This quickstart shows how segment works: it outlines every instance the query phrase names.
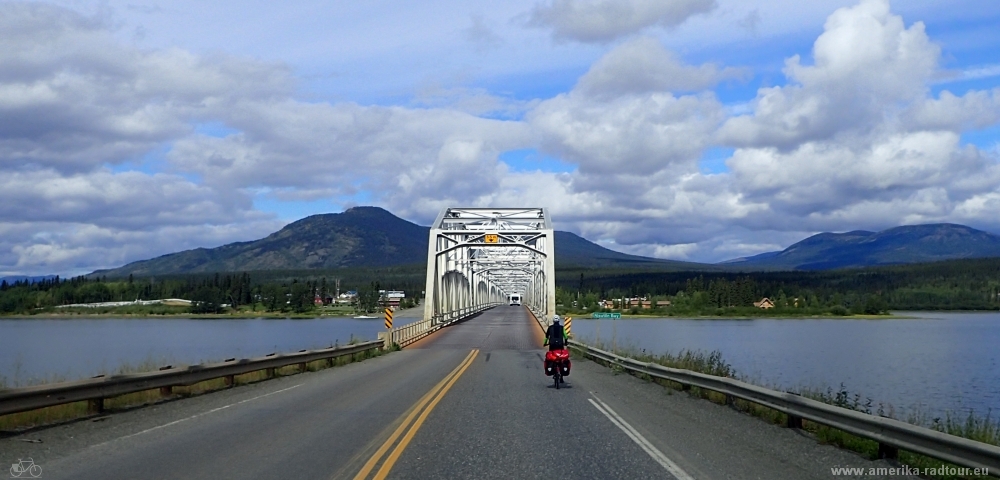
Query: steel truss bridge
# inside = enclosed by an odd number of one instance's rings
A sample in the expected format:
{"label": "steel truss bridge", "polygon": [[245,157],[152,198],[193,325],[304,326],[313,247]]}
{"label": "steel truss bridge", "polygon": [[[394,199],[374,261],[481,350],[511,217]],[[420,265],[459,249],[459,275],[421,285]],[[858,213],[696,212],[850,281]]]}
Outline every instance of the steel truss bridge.
{"label": "steel truss bridge", "polygon": [[546,208],[445,208],[440,212],[430,229],[424,319],[434,326],[451,323],[471,314],[507,302],[510,295],[520,295],[523,303],[539,318],[550,319],[555,312],[553,229]]}
{"label": "steel truss bridge", "polygon": [[555,312],[554,233],[548,212],[543,208],[453,208],[443,208],[430,228],[423,318],[419,321],[394,327],[380,336],[387,344],[408,345],[443,327],[493,307],[507,303],[511,295],[520,295],[522,304],[533,313],[538,323],[544,327],[550,324]]}

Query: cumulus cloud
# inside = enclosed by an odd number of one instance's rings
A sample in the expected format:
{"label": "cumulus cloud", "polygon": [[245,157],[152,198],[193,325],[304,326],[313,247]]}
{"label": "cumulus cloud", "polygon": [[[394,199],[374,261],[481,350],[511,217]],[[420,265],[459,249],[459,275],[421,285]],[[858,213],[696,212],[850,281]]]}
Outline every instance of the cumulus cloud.
{"label": "cumulus cloud", "polygon": [[580,42],[597,43],[606,42],[635,33],[652,26],[673,27],[679,25],[692,16],[708,12],[716,7],[716,0],[551,0],[551,2],[536,4],[530,14],[528,24],[537,27],[551,28],[553,37],[559,40],[571,40]]}
{"label": "cumulus cloud", "polygon": [[[692,90],[704,88],[733,73],[733,69],[721,70],[711,65],[691,66],[683,64],[654,39],[643,38],[617,47],[596,62],[571,91],[541,102],[525,118],[538,135],[541,146],[551,153],[576,163],[582,176],[598,175],[603,184],[634,175],[642,176],[665,171],[681,174],[694,171],[698,159],[724,117],[722,106],[711,92],[677,96],[671,90]],[[588,179],[583,177],[581,185],[587,185]],[[610,181],[607,174],[614,174],[616,178]]]}
{"label": "cumulus cloud", "polygon": [[0,157],[7,168],[52,168],[68,172],[86,171],[108,163],[118,163],[141,156],[158,144],[190,130],[189,119],[207,115],[240,97],[262,97],[288,91],[292,83],[285,70],[277,66],[224,56],[198,57],[182,50],[144,51],[124,46],[114,38],[102,18],[84,16],[62,8],[37,3],[3,3],[0,9],[0,86]]}
{"label": "cumulus cloud", "polygon": [[499,152],[524,146],[529,136],[525,126],[518,122],[484,119],[453,110],[409,109],[398,107],[361,106],[354,104],[309,104],[291,100],[279,102],[257,102],[239,106],[228,112],[228,123],[241,131],[224,137],[197,135],[178,140],[168,156],[171,164],[185,171],[198,172],[207,184],[222,188],[279,187],[340,189],[361,181],[371,188],[418,186],[432,192],[447,185],[461,193],[471,181],[488,186],[491,177],[488,163],[494,163]]}
{"label": "cumulus cloud", "polygon": [[86,273],[98,268],[110,268],[158,254],[230,242],[235,238],[260,238],[280,228],[281,224],[271,219],[211,225],[210,229],[204,225],[165,225],[147,224],[147,228],[136,230],[107,228],[85,222],[0,222],[0,275],[33,273],[38,274],[71,274]]}
{"label": "cumulus cloud", "polygon": [[[254,200],[333,200],[359,196],[412,220],[427,222],[444,206],[545,205],[561,227],[630,253],[716,261],[771,250],[821,230],[877,229],[905,223],[952,221],[999,228],[1000,170],[996,153],[963,144],[963,132],[1000,123],[1000,90],[932,93],[941,53],[918,22],[908,26],[882,0],[867,0],[831,14],[813,47],[810,63],[795,55],[785,62],[786,84],[760,89],[743,113],[723,105],[711,90],[720,80],[742,78],[744,70],[709,64],[689,66],[653,38],[641,37],[611,47],[568,91],[537,100],[510,100],[480,88],[446,88],[420,95],[402,106],[304,101],[296,97],[294,78],[286,66],[222,54],[200,55],[178,49],[141,49],[116,39],[108,20],[42,4],[0,3],[0,192],[0,273],[77,273],[188,248],[260,238],[283,223],[254,207]],[[628,36],[651,26],[670,26],[713,7],[714,2],[613,2],[555,0],[535,7],[533,22],[552,28],[556,38],[596,42]],[[498,156],[516,149],[535,149],[578,167],[570,173],[512,171]],[[698,163],[713,146],[733,149],[727,172],[704,174]]]}
{"label": "cumulus cloud", "polygon": [[753,103],[753,114],[730,118],[719,132],[722,141],[739,146],[756,146],[773,145],[782,148],[791,148],[806,141],[830,139],[836,135],[855,134],[863,135],[895,120],[899,104],[921,99],[928,89],[927,82],[935,70],[941,49],[929,41],[921,22],[906,28],[901,17],[891,14],[887,0],[865,0],[857,6],[837,10],[826,22],[825,30],[816,41],[813,49],[814,65],[803,65],[798,54],[786,60],[784,72],[790,81],[790,85],[761,89]]}
{"label": "cumulus cloud", "polygon": [[[683,88],[705,88],[717,80],[720,70],[710,66],[683,66],[653,40],[641,39],[621,45],[597,62],[572,91],[541,103],[528,119],[543,136],[542,143],[551,152],[579,163],[580,169],[569,184],[576,191],[597,192],[615,211],[596,213],[573,224],[581,232],[612,240],[616,247],[633,253],[721,259],[757,253],[777,237],[791,243],[819,230],[883,229],[894,225],[961,220],[980,226],[1000,226],[994,216],[984,214],[1000,200],[1000,169],[996,155],[961,143],[961,131],[988,127],[1000,121],[997,91],[970,91],[960,96],[946,91],[932,97],[930,87],[939,73],[940,48],[931,41],[920,22],[907,26],[884,0],[867,0],[831,14],[813,48],[813,63],[807,66],[797,54],[785,62],[786,85],[761,88],[746,114],[726,118],[713,96],[703,94],[675,97],[667,92]],[[735,147],[726,173],[709,175],[698,172],[696,163],[705,148],[717,145]]]}
{"label": "cumulus cloud", "polygon": [[[108,266],[109,257],[96,257],[93,250],[71,246],[81,237],[57,233],[72,225],[71,231],[101,231],[108,242],[125,242],[143,232],[158,231],[166,235],[201,227],[207,232],[175,242],[143,242],[144,248],[117,247],[145,257],[175,251],[190,239],[247,240],[248,232],[267,233],[259,228],[231,228],[236,222],[277,229],[281,222],[254,209],[252,195],[265,191],[273,197],[335,197],[365,191],[395,191],[416,197],[441,195],[445,190],[462,199],[495,189],[498,153],[513,148],[523,148],[530,138],[523,123],[480,118],[454,109],[424,109],[303,102],[292,98],[293,82],[285,66],[219,54],[197,55],[178,49],[142,50],[116,40],[105,20],[46,4],[0,4],[0,26],[5,32],[0,59],[0,197],[7,199],[1,222],[32,222],[36,231],[21,244],[8,246],[18,260],[4,263],[22,268],[74,265],[74,259],[88,258],[93,266]],[[221,137],[197,132],[203,122],[224,126]],[[119,171],[139,167],[153,172]]]}
{"label": "cumulus cloud", "polygon": [[735,68],[726,68],[722,69],[710,64],[695,66],[685,65],[671,52],[664,48],[658,40],[650,37],[643,37],[617,47],[597,61],[579,81],[576,88],[586,95],[595,97],[614,96],[655,92],[687,92],[704,90],[727,78],[737,78],[743,76],[745,71]]}
{"label": "cumulus cloud", "polygon": [[151,175],[138,172],[113,173],[106,170],[63,176],[51,170],[35,170],[24,172],[8,172],[0,178],[0,217],[9,222],[85,222],[106,228],[133,229],[142,230],[151,226],[176,225],[221,224],[252,219],[250,198],[246,195],[213,189],[193,183],[177,175],[159,174]]}
{"label": "cumulus cloud", "polygon": [[639,175],[653,173],[677,164],[685,164],[693,168],[722,114],[722,108],[713,95],[695,95],[676,97],[669,93],[654,93],[638,96],[627,96],[601,101],[573,92],[543,102],[526,117],[536,129],[542,146],[548,151],[577,164],[582,174],[596,174]]}
{"label": "cumulus cloud", "polygon": [[901,116],[909,129],[926,129],[958,131],[983,128],[1000,122],[1000,88],[989,91],[970,91],[962,96],[957,96],[946,90],[941,92],[937,99],[927,99],[916,103]]}
{"label": "cumulus cloud", "polygon": [[813,49],[815,65],[802,65],[797,55],[785,62],[789,85],[760,89],[749,114],[728,119],[719,132],[720,140],[738,148],[728,161],[735,191],[744,199],[766,204],[771,215],[749,219],[742,224],[756,228],[792,229],[807,226],[811,229],[873,228],[947,220],[968,205],[980,205],[995,197],[1000,183],[1000,167],[995,159],[973,146],[961,144],[961,131],[970,128],[982,128],[1000,121],[997,92],[971,91],[960,97],[946,91],[933,99],[929,87],[936,75],[941,49],[931,41],[919,21],[907,28],[900,17],[892,13],[886,0],[865,0],[856,6],[837,10],[829,18]]}

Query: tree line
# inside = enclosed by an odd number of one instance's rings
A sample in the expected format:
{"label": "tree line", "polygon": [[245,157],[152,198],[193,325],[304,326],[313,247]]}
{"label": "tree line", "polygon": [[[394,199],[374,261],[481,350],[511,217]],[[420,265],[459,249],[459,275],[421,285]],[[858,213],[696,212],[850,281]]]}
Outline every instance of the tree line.
{"label": "tree line", "polygon": [[[137,278],[131,275],[126,279],[80,276],[65,280],[59,277],[37,281],[0,282],[0,314],[21,314],[51,310],[63,305],[178,298],[192,301],[190,313],[220,313],[227,310],[241,310],[304,313],[315,309],[315,297],[325,298],[336,294],[334,281],[324,277],[314,278],[310,277],[260,281],[247,272],[184,276]],[[341,291],[356,290],[358,294],[355,304],[359,311],[374,312],[378,307],[380,283],[375,281],[341,284]],[[407,303],[414,303],[413,294],[419,292],[413,284],[401,286],[412,288]]]}
{"label": "tree line", "polygon": [[[1000,257],[905,265],[826,271],[728,272],[660,272],[622,268],[565,268],[556,270],[557,304],[593,311],[601,300],[640,297],[670,299],[673,311],[703,312],[714,309],[749,308],[763,297],[773,300],[778,308],[798,308],[817,313],[869,313],[893,310],[1000,310]],[[341,278],[341,291],[357,290],[359,311],[371,312],[378,308],[378,289],[405,290],[409,300],[420,297],[425,275],[420,267],[406,266],[374,269],[349,269],[245,272],[114,279],[90,276],[0,283],[0,314],[28,313],[67,304],[181,298],[195,301],[197,313],[209,313],[231,308],[303,313],[312,309],[315,295],[328,296],[335,288],[333,278]]]}
{"label": "tree line", "polygon": [[698,309],[748,307],[767,296],[778,307],[795,307],[833,313],[875,313],[893,310],[1000,310],[1000,257],[916,264],[826,271],[720,272],[658,272],[605,269],[600,270],[580,269],[557,271],[557,303],[591,309],[600,307],[597,302],[603,299],[644,297],[670,299],[673,307]]}

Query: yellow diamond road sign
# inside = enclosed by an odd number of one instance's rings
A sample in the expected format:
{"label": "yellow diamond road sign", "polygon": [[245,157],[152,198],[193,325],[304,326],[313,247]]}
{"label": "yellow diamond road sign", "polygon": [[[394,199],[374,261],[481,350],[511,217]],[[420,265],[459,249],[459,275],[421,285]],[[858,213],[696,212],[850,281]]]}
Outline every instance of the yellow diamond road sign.
{"label": "yellow diamond road sign", "polygon": [[393,317],[392,310],[389,308],[384,309],[385,326],[388,330],[392,328],[393,321]]}
{"label": "yellow diamond road sign", "polygon": [[484,243],[488,243],[493,244],[499,243],[499,235],[497,234],[485,234],[484,239]]}

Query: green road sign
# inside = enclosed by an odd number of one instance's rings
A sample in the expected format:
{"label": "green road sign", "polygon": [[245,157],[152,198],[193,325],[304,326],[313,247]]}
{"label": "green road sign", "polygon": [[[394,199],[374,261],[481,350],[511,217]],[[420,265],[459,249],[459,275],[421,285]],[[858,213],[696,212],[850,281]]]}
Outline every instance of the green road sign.
{"label": "green road sign", "polygon": [[607,319],[609,318],[614,319],[621,319],[621,313],[600,313],[596,312],[592,314],[592,319]]}

